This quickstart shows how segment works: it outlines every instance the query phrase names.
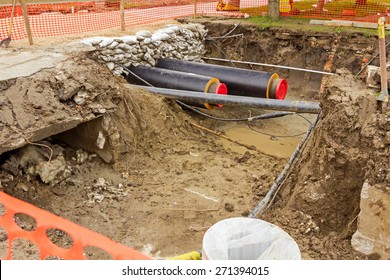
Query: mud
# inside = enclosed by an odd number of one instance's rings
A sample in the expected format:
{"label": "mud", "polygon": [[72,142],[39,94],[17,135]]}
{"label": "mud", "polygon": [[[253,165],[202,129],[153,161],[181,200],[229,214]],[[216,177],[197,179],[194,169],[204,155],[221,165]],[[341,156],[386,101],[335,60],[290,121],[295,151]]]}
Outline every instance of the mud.
{"label": "mud", "polygon": [[[93,133],[92,142],[75,140],[90,135],[87,128],[80,128],[38,143],[46,146],[33,145],[1,155],[0,187],[3,191],[107,236],[116,241],[155,257],[166,257],[201,249],[204,232],[214,223],[229,217],[246,216],[264,196],[277,177],[300,138],[281,138],[305,132],[309,123],[297,115],[254,123],[253,127],[263,133],[254,143],[247,140],[257,138],[246,124],[217,122],[184,110],[175,103],[130,87],[120,78],[113,76],[107,68],[95,62],[84,52],[72,53],[63,67],[42,71],[27,78],[19,78],[2,86],[2,93],[18,92],[15,88],[29,88],[34,94],[34,85],[46,96],[39,101],[53,100],[35,108],[27,102],[30,120],[42,115],[42,108],[58,106],[49,116],[57,115],[57,111],[85,115],[104,116],[96,120],[97,124],[87,123]],[[285,70],[277,72],[289,80],[291,87],[289,99],[319,100],[323,109],[321,120],[304,153],[299,159],[290,177],[277,197],[273,208],[261,218],[280,226],[296,240],[305,259],[346,259],[377,258],[381,256],[365,256],[354,251],[350,242],[352,234],[356,231],[356,217],[359,212],[360,191],[366,180],[387,192],[390,181],[387,171],[389,166],[388,113],[381,113],[374,98],[363,84],[353,78],[350,73],[359,71],[362,58],[372,55],[371,39],[360,36],[276,29],[260,30],[256,27],[240,25],[235,32],[246,36],[208,44],[208,56],[223,57],[218,46],[232,59],[246,60],[323,70],[331,53],[335,53],[332,69],[350,68],[339,72],[340,76],[328,80],[323,94],[319,95],[323,77],[317,74],[302,74]],[[256,150],[238,150],[215,136],[194,127],[192,122],[235,138],[244,129],[251,131],[236,138],[249,145],[258,146]],[[89,84],[87,104],[78,105],[72,99],[62,100],[73,94],[72,87],[54,78],[61,70],[70,84]],[[244,117],[264,113],[258,109],[223,106],[222,110],[207,112],[220,117]],[[95,146],[99,135],[97,127],[109,122],[110,126],[101,132],[109,145],[110,161]],[[232,29],[232,24],[206,23],[210,36],[225,34]],[[21,253],[15,258],[28,258],[36,256],[25,243],[25,254]],[[8,131],[20,124],[13,119],[2,127]],[[350,47],[348,40],[359,43],[355,49]],[[51,149],[50,164],[58,164],[57,168],[47,167]],[[90,257],[107,258],[92,252]],[[34,153],[25,160],[25,153]],[[62,171],[57,174],[50,173],[51,170]]]}

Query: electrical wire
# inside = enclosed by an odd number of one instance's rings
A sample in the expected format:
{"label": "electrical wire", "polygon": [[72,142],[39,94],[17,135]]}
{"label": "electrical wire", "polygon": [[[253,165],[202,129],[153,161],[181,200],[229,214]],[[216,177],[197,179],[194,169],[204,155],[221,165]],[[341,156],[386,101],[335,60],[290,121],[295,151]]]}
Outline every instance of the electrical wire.
{"label": "electrical wire", "polygon": [[279,138],[292,138],[301,136],[305,134],[306,134],[306,132],[300,133],[301,134],[287,135],[276,135],[263,132],[260,131],[254,128],[253,127],[250,123],[248,123],[248,127],[252,130],[260,134],[272,137]]}
{"label": "electrical wire", "polygon": [[[248,122],[248,127],[252,130],[260,134],[272,137],[279,138],[292,138],[301,136],[305,134],[306,134],[306,132],[300,133],[301,134],[289,135],[279,135],[271,134],[260,131],[256,129]],[[300,114],[293,114],[302,118],[307,121],[311,126],[312,124],[312,122],[305,117]]]}
{"label": "electrical wire", "polygon": [[182,102],[183,101],[176,100],[177,103],[186,108],[196,113],[211,119],[221,121],[232,122],[236,122],[247,121],[249,122],[253,120],[264,119],[268,119],[282,117],[288,115],[293,115],[296,113],[290,112],[282,112],[268,113],[251,117],[243,118],[222,118],[213,116],[209,114],[203,112],[189,105]]}
{"label": "electrical wire", "polygon": [[260,216],[267,210],[271,207],[272,203],[277,195],[286,179],[290,173],[292,169],[296,159],[301,152],[307,144],[308,140],[309,139],[320,120],[321,112],[317,116],[316,121],[314,121],[297,147],[282,171],[273,184],[265,196],[252,211],[248,216],[250,218],[254,218],[259,215]]}

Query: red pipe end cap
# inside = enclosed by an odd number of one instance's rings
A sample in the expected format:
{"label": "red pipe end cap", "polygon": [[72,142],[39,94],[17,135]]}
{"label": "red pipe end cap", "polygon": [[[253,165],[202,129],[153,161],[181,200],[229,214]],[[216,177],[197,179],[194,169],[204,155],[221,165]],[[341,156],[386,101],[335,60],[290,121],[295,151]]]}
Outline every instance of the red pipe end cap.
{"label": "red pipe end cap", "polygon": [[276,99],[283,100],[285,99],[287,92],[288,88],[288,84],[286,80],[281,78],[276,87],[275,94]]}
{"label": "red pipe end cap", "polygon": [[[228,89],[226,85],[227,84],[221,83],[216,87],[216,89],[215,94],[226,95],[228,94]],[[223,107],[223,104],[217,104],[216,106],[220,108]]]}

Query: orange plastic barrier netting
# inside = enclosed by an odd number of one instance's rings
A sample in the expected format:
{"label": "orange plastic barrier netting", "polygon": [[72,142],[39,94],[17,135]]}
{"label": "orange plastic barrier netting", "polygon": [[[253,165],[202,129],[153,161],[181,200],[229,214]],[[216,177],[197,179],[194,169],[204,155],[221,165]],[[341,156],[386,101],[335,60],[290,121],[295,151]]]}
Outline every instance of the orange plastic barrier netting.
{"label": "orange plastic barrier netting", "polygon": [[[14,241],[22,239],[34,242],[38,247],[40,255],[40,259],[45,259],[54,257],[62,259],[80,260],[87,259],[84,253],[85,248],[90,247],[97,248],[111,255],[113,259],[142,260],[151,259],[135,250],[115,242],[108,238],[41,209],[12,197],[0,191],[0,204],[5,208],[0,215],[0,228],[5,229],[8,243],[8,247],[6,255],[2,254],[0,259],[12,259],[12,246]],[[61,231],[71,237],[72,241],[69,249],[59,247],[52,242],[48,237],[48,231],[53,229]],[[16,221],[16,217],[21,214],[27,215],[35,220],[35,229],[29,231],[21,228]],[[3,234],[2,240],[5,239]]]}
{"label": "orange plastic barrier netting", "polygon": [[[120,0],[102,0],[87,2],[73,2],[46,4],[29,4],[27,0],[27,9],[33,37],[40,37],[59,36],[80,33],[92,32],[112,28],[120,28]],[[389,16],[390,0],[280,0],[280,10],[282,16],[325,19],[339,19],[376,22],[380,16]],[[190,16],[194,14],[194,0],[124,0],[124,14],[126,27],[162,20]],[[242,17],[246,15],[267,15],[268,9],[268,0],[196,0],[196,11],[198,16]],[[0,0],[0,39],[7,37],[8,33],[12,7],[12,0]],[[12,39],[17,40],[27,38],[21,7],[17,5],[15,11]],[[37,0],[33,2],[44,2],[47,0]]]}
{"label": "orange plastic barrier netting", "polygon": [[[322,19],[326,19],[349,20],[356,21],[377,22],[379,17],[384,16],[389,16],[390,4],[390,0],[280,0],[280,8],[281,16],[285,16],[305,18]],[[265,15],[268,11],[268,0],[259,0],[257,1],[241,1],[240,11],[253,15]]]}

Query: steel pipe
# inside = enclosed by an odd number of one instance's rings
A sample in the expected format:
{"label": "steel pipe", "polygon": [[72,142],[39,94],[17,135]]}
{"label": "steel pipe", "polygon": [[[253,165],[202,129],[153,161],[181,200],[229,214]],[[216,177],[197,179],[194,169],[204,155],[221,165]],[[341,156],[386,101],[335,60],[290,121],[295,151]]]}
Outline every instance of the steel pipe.
{"label": "steel pipe", "polygon": [[156,67],[189,73],[187,72],[198,74],[215,77],[219,79],[223,83],[225,83],[229,90],[229,95],[249,96],[256,97],[279,99],[284,99],[286,95],[288,87],[286,80],[280,79],[278,75],[274,73],[263,72],[217,65],[169,59],[159,59],[157,62]]}
{"label": "steel pipe", "polygon": [[[226,85],[221,83],[217,78],[194,74],[158,68],[142,66],[132,66],[126,68],[129,72],[125,79],[130,83],[138,85],[158,87],[181,90],[187,90],[191,91],[227,95],[227,89]],[[213,109],[214,105],[207,103],[202,104],[208,109]],[[215,104],[219,107],[222,107],[222,104]],[[198,106],[200,104],[193,104]]]}
{"label": "steel pipe", "polygon": [[173,99],[177,99],[189,102],[199,103],[203,103],[205,102],[215,104],[233,105],[250,106],[269,110],[286,111],[300,113],[318,114],[320,110],[319,103],[314,102],[298,101],[280,100],[240,96],[209,94],[205,94],[201,92],[197,92],[181,90],[175,90],[163,88],[150,87],[138,86],[145,89],[152,93],[158,94]]}
{"label": "steel pipe", "polygon": [[285,69],[312,73],[325,75],[329,75],[333,76],[338,74],[316,70],[314,70],[302,68],[287,66],[270,64],[260,63],[255,62],[243,61],[227,59],[216,58],[208,57],[202,57],[202,59],[207,60],[222,62],[228,62],[241,64],[250,65],[254,65],[268,67]]}

